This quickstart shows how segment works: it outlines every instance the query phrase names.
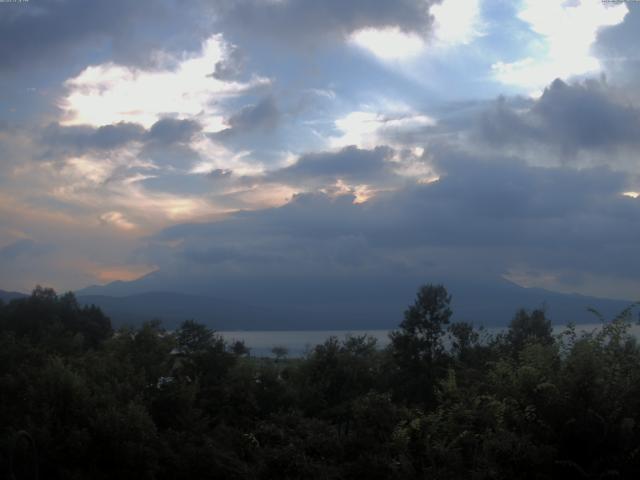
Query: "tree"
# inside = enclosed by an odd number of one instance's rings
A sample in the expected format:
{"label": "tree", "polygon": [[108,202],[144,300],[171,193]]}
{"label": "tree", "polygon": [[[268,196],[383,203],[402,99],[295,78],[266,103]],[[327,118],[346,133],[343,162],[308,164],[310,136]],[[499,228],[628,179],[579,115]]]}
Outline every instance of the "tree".
{"label": "tree", "polygon": [[286,358],[289,352],[288,351],[287,347],[283,346],[275,346],[271,349],[271,353],[275,356],[277,362]]}
{"label": "tree", "polygon": [[514,352],[518,352],[523,348],[526,343],[538,343],[546,345],[553,343],[551,320],[547,319],[544,309],[538,309],[534,310],[530,313],[523,309],[519,309],[516,313],[514,317],[510,323],[506,337]]}
{"label": "tree", "polygon": [[176,332],[177,355],[180,359],[179,366],[176,371],[182,378],[198,382],[200,387],[199,397],[210,411],[214,411],[222,400],[222,393],[227,375],[238,358],[228,350],[227,345],[223,338],[205,325],[192,320],[188,320],[183,322]]}
{"label": "tree", "polygon": [[216,336],[214,331],[206,326],[193,320],[185,320],[180,326],[176,333],[177,341],[178,346],[182,353],[187,354],[203,353],[212,347],[216,342]]}
{"label": "tree", "polygon": [[403,381],[404,394],[409,402],[430,403],[433,398],[433,387],[436,380],[438,367],[444,356],[444,348],[442,340],[444,332],[444,326],[448,324],[452,313],[450,306],[451,298],[444,286],[427,284],[421,287],[418,292],[414,304],[405,311],[404,318],[400,325],[400,330],[390,333],[392,357],[400,371],[400,377]]}
{"label": "tree", "polygon": [[452,352],[461,360],[465,359],[468,353],[478,342],[479,338],[479,334],[474,328],[472,324],[465,322],[458,322],[450,325],[448,329],[451,339]]}
{"label": "tree", "polygon": [[81,306],[72,292],[58,296],[54,290],[37,286],[33,291],[31,296],[13,300],[3,309],[4,313],[2,321],[3,327],[14,332],[18,337],[27,338],[35,342],[44,342],[49,349],[61,351],[69,349],[88,348],[96,348],[113,334],[110,319],[96,306]]}
{"label": "tree", "polygon": [[245,342],[242,340],[237,340],[232,343],[232,344],[230,348],[234,355],[239,356],[237,357],[245,356],[249,356],[250,352],[250,348],[246,346]]}
{"label": "tree", "polygon": [[400,330],[392,332],[390,336],[396,354],[416,362],[424,361],[431,362],[443,351],[442,339],[444,328],[448,323],[453,311],[449,308],[451,297],[442,285],[429,285],[420,287],[414,305],[405,311],[405,318],[400,324]]}

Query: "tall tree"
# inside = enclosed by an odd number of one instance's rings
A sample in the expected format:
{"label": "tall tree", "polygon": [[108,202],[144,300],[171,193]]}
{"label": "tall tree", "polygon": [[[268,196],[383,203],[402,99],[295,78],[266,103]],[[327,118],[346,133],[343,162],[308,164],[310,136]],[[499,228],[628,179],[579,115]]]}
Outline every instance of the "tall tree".
{"label": "tall tree", "polygon": [[546,316],[545,309],[538,309],[534,310],[530,313],[524,309],[520,309],[516,313],[509,325],[508,331],[506,337],[514,352],[519,352],[526,343],[538,343],[547,345],[553,343],[552,328],[551,322]]}
{"label": "tall tree", "polygon": [[404,319],[400,324],[400,329],[390,334],[392,356],[401,376],[397,378],[403,382],[399,386],[403,396],[411,403],[423,403],[430,404],[434,397],[434,388],[445,353],[443,343],[444,328],[449,322],[452,312],[450,308],[451,297],[444,286],[428,284],[421,287],[418,292],[414,304],[407,309],[404,314]]}

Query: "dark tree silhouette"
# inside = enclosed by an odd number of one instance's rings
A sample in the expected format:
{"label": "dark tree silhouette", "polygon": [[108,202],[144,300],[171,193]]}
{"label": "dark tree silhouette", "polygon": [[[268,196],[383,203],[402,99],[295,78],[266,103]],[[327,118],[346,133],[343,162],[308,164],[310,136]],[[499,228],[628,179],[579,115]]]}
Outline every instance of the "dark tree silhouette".
{"label": "dark tree silhouette", "polygon": [[450,308],[451,297],[443,285],[428,285],[421,286],[418,292],[414,303],[404,314],[404,319],[400,324],[400,329],[390,334],[392,355],[401,372],[399,389],[409,402],[431,404],[434,398],[433,391],[443,359],[444,347],[442,339],[445,327],[449,322],[452,312]]}
{"label": "dark tree silhouette", "polygon": [[544,309],[538,309],[534,310],[530,313],[524,309],[520,309],[516,313],[509,325],[506,337],[506,339],[514,351],[520,351],[525,344],[529,342],[533,342],[547,345],[553,343],[552,328],[551,321],[547,319]]}

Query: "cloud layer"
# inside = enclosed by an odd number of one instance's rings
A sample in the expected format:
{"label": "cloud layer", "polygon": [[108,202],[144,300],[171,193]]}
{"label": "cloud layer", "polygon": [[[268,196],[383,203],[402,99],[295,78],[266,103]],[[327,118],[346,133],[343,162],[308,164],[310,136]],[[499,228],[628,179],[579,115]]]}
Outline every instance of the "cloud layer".
{"label": "cloud layer", "polygon": [[[638,201],[620,194],[625,176],[603,168],[576,170],[563,167],[550,168],[532,167],[512,158],[483,160],[453,151],[439,152],[437,162],[443,171],[441,180],[377,196],[366,203],[356,204],[352,195],[300,194],[284,207],[236,215],[221,222],[171,227],[155,237],[147,252],[164,272],[195,272],[219,281],[228,277],[269,277],[275,282],[294,276],[304,278],[317,273],[329,277],[375,275],[439,277],[455,274],[476,278],[491,273],[497,276],[508,273],[533,276],[542,272],[552,277],[550,287],[556,287],[564,281],[575,287],[593,288],[592,279],[620,276],[633,281],[639,266],[632,254],[640,237],[640,211]],[[347,154],[385,158],[382,151],[343,152]]]}
{"label": "cloud layer", "polygon": [[[0,236],[0,288],[26,289],[39,280],[67,289],[150,273],[170,285],[271,278],[273,288],[298,284],[337,285],[344,275],[363,283],[448,275],[511,278],[522,284],[601,295],[631,296],[638,289],[638,235],[640,176],[636,154],[640,135],[640,92],[635,85],[638,8],[631,4],[606,6],[589,2],[523,2],[384,0],[333,1],[289,0],[93,2],[45,1],[0,5]],[[569,20],[575,28],[574,36],[563,26]]]}

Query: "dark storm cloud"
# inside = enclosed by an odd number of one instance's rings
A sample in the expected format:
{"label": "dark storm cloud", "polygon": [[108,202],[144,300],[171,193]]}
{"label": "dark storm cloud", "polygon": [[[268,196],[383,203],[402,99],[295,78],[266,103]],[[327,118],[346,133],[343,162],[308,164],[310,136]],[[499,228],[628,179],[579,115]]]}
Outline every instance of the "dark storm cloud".
{"label": "dark storm cloud", "polygon": [[311,153],[300,157],[296,163],[290,166],[273,172],[266,176],[268,181],[288,183],[293,185],[310,184],[321,186],[334,183],[339,179],[349,183],[354,183],[358,184],[384,181],[393,175],[391,168],[390,160],[394,152],[390,147],[379,147],[372,150],[360,149],[354,146],[348,146],[337,152]]}
{"label": "dark storm cloud", "polygon": [[239,33],[246,32],[265,34],[285,40],[310,40],[331,37],[343,37],[357,30],[369,27],[377,28],[397,27],[405,31],[427,33],[432,25],[432,18],[429,12],[430,6],[441,2],[425,0],[398,0],[394,1],[382,0],[328,0],[322,1],[308,0],[267,1],[261,0],[228,0],[218,2],[220,15],[225,20],[234,24],[237,28]]}
{"label": "dark storm cloud", "polygon": [[[637,87],[637,79],[640,72],[640,51],[638,47],[638,31],[640,31],[640,6],[633,2],[627,2],[628,12],[622,23],[613,26],[602,28],[598,33],[597,40],[593,48],[594,52],[603,62],[607,72],[613,80],[625,82],[631,88]],[[636,94],[640,94],[637,88],[635,88]]]}
{"label": "dark storm cloud", "polygon": [[44,129],[41,139],[42,143],[49,147],[63,151],[82,152],[89,150],[108,150],[121,147],[132,141],[138,141],[144,138],[145,131],[143,127],[137,124],[122,122],[97,128],[89,126],[62,126],[56,123],[50,125]]}
{"label": "dark storm cloud", "polygon": [[266,132],[274,130],[277,126],[280,119],[281,115],[274,98],[270,96],[255,104],[245,106],[237,112],[229,117],[226,122],[230,127],[210,135],[215,140],[223,141],[239,135],[246,134],[253,132]]}
{"label": "dark storm cloud", "polygon": [[98,127],[94,127],[86,125],[72,126],[65,126],[55,123],[48,126],[42,131],[39,137],[40,144],[45,148],[40,157],[47,160],[63,159],[67,156],[95,151],[110,151],[126,147],[133,142],[138,142],[142,147],[141,156],[150,158],[159,163],[173,163],[177,160],[181,162],[198,156],[187,145],[197,133],[201,131],[201,127],[198,122],[191,120],[182,120],[170,118],[163,118],[154,123],[148,131],[138,124],[124,122]]}
{"label": "dark storm cloud", "polygon": [[[281,2],[257,0],[230,0],[182,2],[178,0],[95,0],[90,2],[83,0],[33,0],[22,4],[3,4],[0,19],[0,69],[9,71],[33,64],[52,65],[73,60],[73,54],[82,51],[89,53],[108,48],[111,52],[111,59],[119,63],[152,66],[156,60],[149,54],[161,44],[164,51],[198,50],[202,39],[213,33],[213,18],[219,18],[218,30],[234,26],[239,33],[266,34],[288,39],[334,36],[343,36],[361,28],[397,26],[404,30],[427,32],[432,20],[428,12],[429,2],[422,0],[358,0],[346,2],[335,0],[319,2],[314,0],[292,0]],[[212,66],[216,78],[232,78],[240,74],[244,61],[238,50],[227,62]]]}
{"label": "dark storm cloud", "polygon": [[582,150],[607,149],[625,146],[636,146],[640,141],[640,109],[632,105],[620,102],[606,84],[593,80],[588,80],[581,83],[568,84],[558,79],[546,88],[542,96],[523,112],[504,99],[498,100],[493,107],[481,115],[477,128],[478,135],[488,143],[499,146],[508,144],[532,142],[560,148],[563,153],[575,153]]}
{"label": "dark storm cloud", "polygon": [[122,0],[33,0],[25,3],[15,4],[3,4],[0,19],[0,70],[11,70],[32,64],[56,64],[70,61],[69,54],[84,49],[89,51],[98,47],[109,47],[116,61],[123,63],[146,63],[150,61],[149,53],[161,41],[164,49],[198,48],[203,25],[198,19],[206,18],[203,2],[177,2],[173,0],[142,0],[138,1]]}
{"label": "dark storm cloud", "polygon": [[[333,275],[345,271],[382,271],[418,274],[426,264],[438,265],[443,269],[465,257],[464,274],[484,270],[502,273],[513,265],[526,264],[537,268],[568,269],[578,274],[591,273],[636,278],[640,265],[640,201],[623,196],[625,176],[605,168],[581,169],[532,167],[512,158],[485,160],[443,150],[435,155],[444,175],[438,182],[405,188],[394,193],[382,194],[363,204],[354,204],[349,195],[333,198],[319,193],[299,195],[284,207],[237,214],[226,220],[211,224],[181,225],[169,228],[157,236],[149,251],[152,260],[168,273],[174,268],[208,268],[215,264],[217,274],[273,275],[274,280],[287,275]],[[167,247],[167,240],[182,240],[177,247]]]}
{"label": "dark storm cloud", "polygon": [[224,182],[243,188],[263,187],[268,184],[283,184],[307,192],[322,191],[341,192],[363,186],[371,190],[397,188],[411,181],[396,172],[401,168],[404,161],[410,159],[415,162],[426,163],[425,159],[416,157],[410,151],[399,151],[387,146],[382,146],[371,149],[361,149],[355,146],[348,146],[336,151],[328,151],[304,154],[298,157],[295,163],[289,166],[268,171],[264,174],[239,176],[230,170],[217,170],[209,174],[209,179],[220,184]]}
{"label": "dark storm cloud", "polygon": [[202,128],[198,122],[191,120],[183,120],[171,118],[162,118],[152,125],[147,136],[150,141],[162,144],[189,143],[195,134],[201,131]]}
{"label": "dark storm cloud", "polygon": [[579,84],[568,85],[557,79],[546,90],[532,110],[532,114],[542,120],[546,125],[544,133],[547,141],[552,141],[569,149],[583,149],[605,147],[623,144],[634,144],[640,141],[640,111],[635,107],[618,103],[608,94],[606,86],[596,81],[589,81]]}
{"label": "dark storm cloud", "polygon": [[[484,141],[492,145],[499,146],[511,143],[519,143],[537,137],[538,133],[534,127],[528,124],[522,114],[518,113],[511,100],[501,96],[492,105],[486,106],[479,113],[474,112],[478,120],[476,124],[476,134]],[[463,127],[469,127],[470,117],[462,119],[467,124]]]}
{"label": "dark storm cloud", "polygon": [[190,145],[191,140],[202,130],[201,124],[193,120],[169,118],[162,118],[152,125],[145,137],[143,147],[139,154],[140,158],[147,159],[160,166],[164,166],[169,165],[179,167],[185,167],[200,159],[199,155]]}

